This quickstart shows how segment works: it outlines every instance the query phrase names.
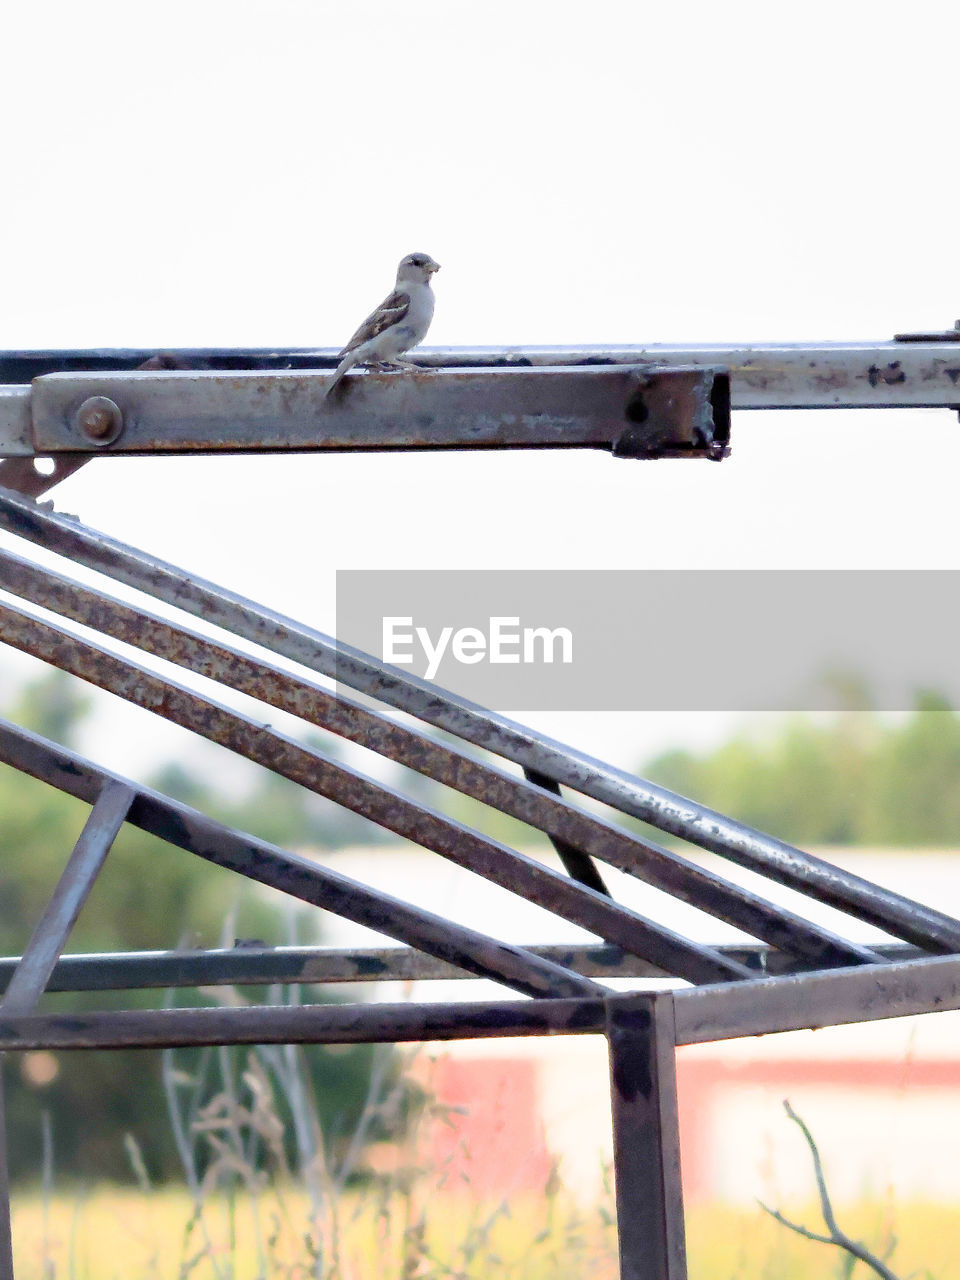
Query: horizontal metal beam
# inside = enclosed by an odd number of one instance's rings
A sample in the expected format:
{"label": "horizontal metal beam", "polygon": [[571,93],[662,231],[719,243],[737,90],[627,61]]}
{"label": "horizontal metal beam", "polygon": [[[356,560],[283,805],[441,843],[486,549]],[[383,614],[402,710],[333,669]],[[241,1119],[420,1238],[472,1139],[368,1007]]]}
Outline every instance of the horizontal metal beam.
{"label": "horizontal metal beam", "polygon": [[949,1010],[960,1009],[960,956],[907,960],[896,963],[755,980],[674,992],[678,1044],[701,1043],[791,1030],[806,1029]]}
{"label": "horizontal metal beam", "polygon": [[34,1015],[5,1018],[0,1013],[0,1050],[187,1047],[203,1045],[297,1043],[375,1043],[524,1036],[598,1034],[605,1028],[603,999],[573,999],[520,1002],[448,1004],[392,1004],[271,1006],[238,1008],[202,1008]]}
{"label": "horizontal metal beam", "polygon": [[[719,370],[590,365],[558,368],[416,369],[400,372],[351,374],[331,397],[329,372],[218,372],[177,370],[49,374],[38,377],[24,395],[15,389],[0,400],[0,454],[77,452],[137,454],[491,448],[602,448],[624,457],[723,456],[729,436],[729,385]],[[10,423],[2,427],[5,403]]]}
{"label": "horizontal metal beam", "polygon": [[[733,408],[905,407],[911,405],[957,407],[959,330],[891,340],[610,345],[416,348],[414,360],[425,367],[456,369],[553,367],[634,364],[728,369],[730,373]],[[183,348],[163,353],[141,349],[34,350],[0,352],[0,384],[25,386],[45,374],[132,371],[146,363],[204,371],[267,372],[331,370],[338,364],[337,349],[219,348]]]}
{"label": "horizontal metal beam", "polygon": [[949,953],[960,952],[960,923],[941,912],[886,889],[658,785],[618,769],[416,677],[266,607],[12,493],[0,490],[0,528],[110,577],[378,700],[475,746],[480,747],[614,808],[816,898],[924,949]]}
{"label": "horizontal metal beam", "polygon": [[[250,939],[229,948],[182,951],[70,954],[60,958],[47,985],[47,991],[83,991],[235,985],[310,984],[471,979],[476,976],[462,968],[409,947],[396,946],[372,948],[268,947]],[[553,945],[524,945],[523,951],[593,979],[625,978],[662,980],[671,976],[662,969],[611,945]],[[792,957],[762,944],[717,946],[713,948],[750,969],[757,977],[783,975],[805,969]],[[919,958],[923,953],[907,944],[890,944],[876,948],[882,959],[893,961]],[[18,957],[0,957],[0,993],[4,990],[18,962]]]}
{"label": "horizontal metal beam", "polygon": [[[649,993],[489,1003],[315,1005],[104,1012],[0,1017],[0,1051],[42,1049],[149,1048],[238,1043],[332,1043],[387,1042],[603,1033],[611,1016],[623,1022],[633,1008],[646,1017]],[[673,991],[676,1045],[960,1009],[960,957],[906,961],[898,964],[846,969]]]}
{"label": "horizontal metal beam", "polygon": [[960,408],[960,339],[945,336],[943,341],[922,342],[884,341],[879,342],[715,344],[657,344],[619,347],[546,348],[418,350],[416,356],[426,365],[479,367],[525,362],[531,365],[646,363],[666,367],[725,368],[730,378],[732,409],[816,409],[839,408],[866,409],[924,407]]}
{"label": "horizontal metal beam", "polygon": [[[827,343],[671,344],[606,347],[420,348],[415,356],[424,368],[469,371],[468,380],[479,370],[594,369],[633,365],[727,371],[732,409],[960,407],[960,343],[945,333],[942,340]],[[47,449],[69,449],[67,421],[87,396],[103,395],[118,372],[133,371],[156,354],[145,350],[0,352],[0,457],[33,454],[42,438]],[[422,395],[419,375],[382,378],[361,375],[340,407],[322,406],[339,415],[337,430],[347,428],[347,438],[338,440],[335,430],[326,443],[320,417],[311,417],[299,443],[261,443],[264,448],[451,447],[451,441],[404,443],[411,424],[405,420],[399,435],[377,440],[392,412],[411,409],[406,393],[416,387],[414,415]],[[263,372],[277,377],[288,371],[315,372],[318,387],[338,359],[335,350],[203,349],[173,351],[168,362],[196,366],[198,373],[212,376],[222,421],[222,442],[214,447],[242,447],[235,426],[243,402],[225,390],[234,379],[217,379],[218,371],[230,370],[253,386]],[[516,428],[511,447],[572,444],[609,447],[619,434],[586,441],[576,438],[582,430],[554,406],[555,417],[543,441],[531,427]],[[369,442],[350,435],[352,418],[360,419],[359,382],[366,383],[365,400],[381,382],[391,387],[376,414],[366,420],[374,427]],[[150,427],[134,423],[126,443],[110,447],[127,451],[138,434],[149,450],[169,451],[173,442],[158,429],[156,443],[150,443]],[[510,447],[509,437],[501,444],[489,420],[484,427],[475,416],[476,441],[463,434],[459,447],[481,447],[487,432],[487,447]],[[42,436],[33,436],[34,409],[30,382],[56,375],[38,398],[44,400]],[[210,402],[195,425],[199,433],[217,419],[212,392]],[[264,439],[288,428],[263,415]],[[153,428],[177,423],[174,411],[155,418]],[[197,376],[172,372],[159,375],[164,386],[169,378]],[[97,446],[85,441],[72,447],[94,452]],[[58,420],[46,422],[46,414],[57,408]],[[302,379],[273,386],[306,386]],[[71,382],[85,394],[66,394]],[[133,400],[126,416],[135,417]],[[187,449],[203,447],[194,440]]]}

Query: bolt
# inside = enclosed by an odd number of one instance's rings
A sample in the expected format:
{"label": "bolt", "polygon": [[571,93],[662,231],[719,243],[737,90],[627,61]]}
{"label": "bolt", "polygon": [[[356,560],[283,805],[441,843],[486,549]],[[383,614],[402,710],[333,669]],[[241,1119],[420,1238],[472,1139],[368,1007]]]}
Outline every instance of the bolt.
{"label": "bolt", "polygon": [[94,443],[105,446],[114,442],[123,430],[123,415],[118,406],[109,398],[102,396],[94,396],[83,402],[75,413],[74,423],[78,430]]}

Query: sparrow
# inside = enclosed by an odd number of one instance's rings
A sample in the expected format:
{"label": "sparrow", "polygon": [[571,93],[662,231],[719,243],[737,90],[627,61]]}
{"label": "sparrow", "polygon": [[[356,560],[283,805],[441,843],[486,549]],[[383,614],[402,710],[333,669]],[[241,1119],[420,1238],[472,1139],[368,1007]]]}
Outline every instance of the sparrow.
{"label": "sparrow", "polygon": [[398,267],[395,289],[365,320],[339,354],[339,363],[326,395],[330,395],[350,369],[358,365],[384,369],[398,369],[414,367],[411,363],[397,358],[423,341],[432,319],[435,301],[430,282],[439,265],[426,253],[412,253],[403,258]]}

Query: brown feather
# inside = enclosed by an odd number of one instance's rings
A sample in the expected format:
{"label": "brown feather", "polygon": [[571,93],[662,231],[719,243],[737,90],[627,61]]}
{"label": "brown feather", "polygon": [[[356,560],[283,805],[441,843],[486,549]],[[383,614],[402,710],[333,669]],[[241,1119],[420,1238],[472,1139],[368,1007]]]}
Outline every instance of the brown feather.
{"label": "brown feather", "polygon": [[409,310],[410,298],[406,292],[398,290],[390,294],[378,308],[367,317],[348,342],[340,353],[341,358],[378,335],[386,329],[402,320]]}

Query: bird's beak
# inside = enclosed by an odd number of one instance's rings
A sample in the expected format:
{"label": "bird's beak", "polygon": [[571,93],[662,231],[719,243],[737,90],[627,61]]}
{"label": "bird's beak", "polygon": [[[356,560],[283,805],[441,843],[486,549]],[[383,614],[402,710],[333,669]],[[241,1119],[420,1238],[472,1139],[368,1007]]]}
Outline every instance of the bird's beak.
{"label": "bird's beak", "polygon": [[434,262],[428,269],[428,270],[431,275],[434,274],[440,270],[440,265]]}

